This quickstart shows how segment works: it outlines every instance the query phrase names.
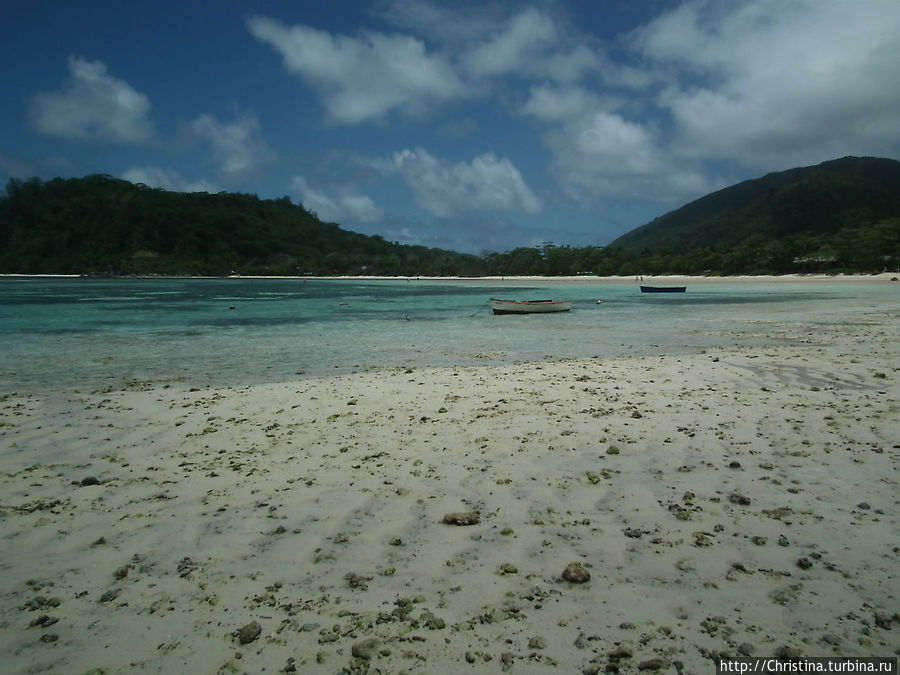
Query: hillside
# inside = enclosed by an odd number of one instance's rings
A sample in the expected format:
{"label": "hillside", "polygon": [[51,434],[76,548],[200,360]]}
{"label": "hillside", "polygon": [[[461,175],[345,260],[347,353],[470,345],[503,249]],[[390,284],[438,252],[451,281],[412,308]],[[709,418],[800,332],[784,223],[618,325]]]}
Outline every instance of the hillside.
{"label": "hillside", "polygon": [[230,193],[177,193],[135,184],[102,174],[75,179],[10,181],[0,199],[0,273],[158,274],[225,275],[232,273],[274,275],[331,274],[461,274],[478,272],[479,258],[448,251],[389,243],[380,237],[348,232],[335,224],[323,223],[313,214],[286,198],[265,201],[253,195]]}
{"label": "hillside", "polygon": [[793,237],[810,237],[825,240],[845,230],[871,227],[877,223],[900,217],[900,162],[890,159],[846,157],[810,167],[797,168],[746,181],[708,195],[660,217],[618,238],[609,246],[630,251],[664,251],[678,254],[693,249],[730,249],[750,241],[775,241]]}
{"label": "hillside", "polygon": [[11,180],[0,197],[0,273],[150,274],[223,276],[235,272],[245,275],[518,275],[753,274],[875,272],[900,269],[900,161],[871,158],[845,158],[746,181],[703,197],[636,229],[606,246],[571,247],[549,243],[476,257],[450,251],[390,243],[379,237],[353,233],[327,222],[286,198],[265,201],[254,195],[231,193],[175,193],[101,175],[75,179]]}

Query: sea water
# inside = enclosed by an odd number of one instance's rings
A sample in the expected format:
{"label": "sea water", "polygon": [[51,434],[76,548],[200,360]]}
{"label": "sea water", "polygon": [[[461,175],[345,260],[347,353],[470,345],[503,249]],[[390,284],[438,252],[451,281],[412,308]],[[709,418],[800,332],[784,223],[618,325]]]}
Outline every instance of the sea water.
{"label": "sea water", "polygon": [[[538,283],[416,280],[382,281],[282,279],[168,279],[10,278],[0,278],[0,391],[46,387],[91,390],[137,382],[160,383],[182,381],[201,386],[233,386],[331,375],[378,368],[491,365],[583,357],[611,358],[624,355],[651,355],[695,352],[721,345],[772,342],[771,326],[814,317],[824,320],[845,320],[883,306],[885,298],[898,296],[896,284],[842,283],[706,283],[692,280],[685,294],[641,294],[636,285],[542,285]],[[572,312],[546,315],[493,316],[489,304],[489,298],[573,300]]]}

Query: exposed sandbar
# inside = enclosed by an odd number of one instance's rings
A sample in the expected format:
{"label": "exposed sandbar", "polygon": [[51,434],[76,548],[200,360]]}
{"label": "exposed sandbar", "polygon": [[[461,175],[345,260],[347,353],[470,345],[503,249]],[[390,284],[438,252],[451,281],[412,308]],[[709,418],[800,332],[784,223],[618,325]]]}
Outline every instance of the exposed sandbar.
{"label": "exposed sandbar", "polygon": [[897,580],[900,576],[900,500],[898,496],[900,323],[896,311],[855,317],[853,323],[795,323],[778,328],[779,346],[726,348],[699,355],[571,361],[487,368],[389,369],[334,378],[210,390],[181,384],[90,393],[7,391],[0,393],[0,599],[0,642],[5,672],[285,672],[365,672],[364,663],[381,672],[584,672],[649,667],[710,673],[715,655],[894,655],[900,640]]}

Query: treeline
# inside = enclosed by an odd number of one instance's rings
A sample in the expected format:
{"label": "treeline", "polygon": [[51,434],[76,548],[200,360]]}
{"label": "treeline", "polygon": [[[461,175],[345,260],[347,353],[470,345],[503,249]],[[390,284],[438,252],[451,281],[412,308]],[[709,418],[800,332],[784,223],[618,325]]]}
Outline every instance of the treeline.
{"label": "treeline", "polygon": [[580,247],[545,245],[474,256],[439,249],[390,243],[379,237],[349,232],[327,222],[286,198],[265,201],[254,195],[230,193],[178,193],[137,185],[102,174],[79,179],[10,180],[0,199],[0,273],[42,274],[49,273],[130,275],[145,274],[225,276],[234,272],[245,275],[513,276],[518,275],[566,276],[570,275],[707,274],[866,273],[900,269],[900,217],[889,217],[867,225],[783,235],[750,234],[736,243],[710,237],[704,245],[687,248],[653,244],[636,249],[616,245]]}
{"label": "treeline", "polygon": [[619,247],[588,247],[576,248],[546,244],[538,248],[519,248],[503,253],[491,253],[484,256],[488,275],[531,275],[558,276],[588,274],[603,276],[654,274],[721,275],[819,273],[831,274],[848,273],[875,273],[885,271],[900,271],[900,218],[891,218],[866,227],[846,228],[830,234],[816,235],[792,235],[778,239],[770,239],[757,235],[749,237],[737,245],[725,247],[698,247],[678,252],[662,249],[629,250]]}
{"label": "treeline", "polygon": [[[619,237],[611,245],[633,251],[664,251],[675,253],[708,249],[726,254],[710,263],[713,267],[729,271],[736,266],[746,270],[753,266],[768,270],[793,268],[792,261],[798,258],[826,258],[839,267],[873,269],[879,266],[882,255],[896,254],[891,231],[900,215],[900,162],[890,159],[866,157],[846,157],[812,166],[792,169],[741,182],[695,200]],[[882,254],[883,245],[891,247]]]}
{"label": "treeline", "polygon": [[95,175],[78,179],[10,180],[0,200],[0,273],[154,274],[219,276],[236,272],[249,275],[330,275],[353,274],[392,275],[432,275],[477,274],[483,269],[480,257],[431,248],[390,243],[378,236],[368,236],[343,230],[336,224],[325,223],[289,199],[263,200],[254,195],[234,193],[177,193],[135,184],[105,175]]}

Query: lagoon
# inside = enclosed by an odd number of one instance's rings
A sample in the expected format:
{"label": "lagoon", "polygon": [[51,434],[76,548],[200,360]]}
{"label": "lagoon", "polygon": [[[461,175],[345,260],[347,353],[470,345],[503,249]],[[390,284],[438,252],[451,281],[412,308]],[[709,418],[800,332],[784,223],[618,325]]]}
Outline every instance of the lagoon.
{"label": "lagoon", "polygon": [[[234,386],[332,375],[379,368],[492,365],[571,358],[693,353],[717,346],[772,343],[772,326],[814,319],[825,322],[865,321],[866,312],[879,311],[900,297],[900,285],[882,279],[867,284],[825,279],[817,283],[763,278],[757,281],[690,278],[685,295],[642,296],[635,284],[623,279],[613,283],[540,279],[484,280],[258,279],[118,279],[9,277],[0,279],[0,380],[5,387],[98,388],[129,382],[159,383],[184,379],[210,386]],[[492,316],[488,302],[489,297],[572,299],[572,313],[540,316]]]}

